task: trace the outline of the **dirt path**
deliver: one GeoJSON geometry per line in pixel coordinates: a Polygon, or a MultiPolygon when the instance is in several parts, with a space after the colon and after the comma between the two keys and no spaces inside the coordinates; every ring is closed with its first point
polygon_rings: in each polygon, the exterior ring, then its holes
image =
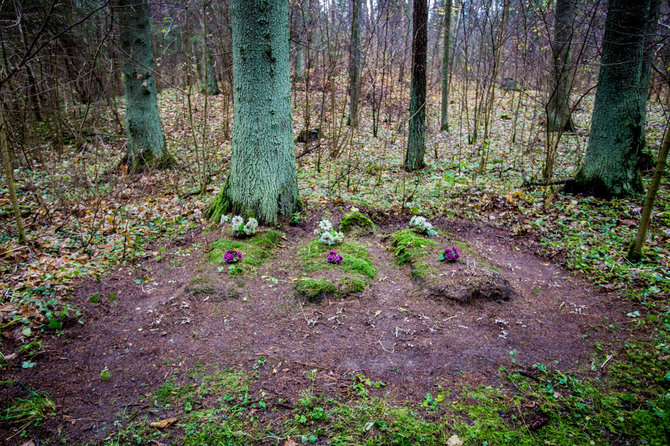
{"type": "MultiPolygon", "coordinates": [[[[253,276],[246,276],[237,296],[231,296],[230,277],[205,261],[207,246],[216,239],[216,232],[189,235],[159,260],[151,256],[103,277],[101,281],[88,280],[75,290],[72,302],[84,312],[83,324],[68,328],[61,337],[46,340],[46,353],[32,370],[11,369],[11,374],[27,387],[49,391],[55,398],[59,413],[39,428],[52,433],[59,429],[69,440],[90,440],[108,435],[117,413],[137,405],[139,396],[153,390],[171,376],[200,363],[251,369],[262,353],[267,365],[259,370],[258,386],[291,402],[309,383],[307,372],[316,368],[320,377],[318,385],[326,392],[341,392],[351,384],[351,373],[361,373],[373,380],[387,383],[383,391],[400,400],[420,400],[439,385],[456,392],[465,387],[499,384],[498,367],[511,365],[513,360],[526,367],[535,363],[580,373],[590,373],[593,342],[616,342],[604,327],[611,323],[624,327],[626,320],[615,294],[602,294],[556,265],[534,255],[532,246],[494,228],[442,221],[440,227],[449,227],[456,237],[471,245],[510,282],[517,295],[507,302],[476,302],[470,305],[427,299],[412,281],[407,267],[396,268],[386,235],[403,227],[404,221],[387,222],[375,235],[363,239],[379,272],[372,285],[355,298],[327,300],[319,304],[304,304],[294,297],[293,285],[301,273],[296,254],[300,246],[309,242],[321,215],[313,215],[303,228],[287,227],[285,245],[253,276]],[[190,286],[196,277],[204,275],[217,277],[213,289],[198,294],[190,286]],[[101,383],[100,372],[107,368],[111,379],[101,383]],[[99,304],[88,301],[93,296],[100,296],[99,304]]],[[[21,389],[1,389],[3,399],[21,389]]],[[[10,435],[0,431],[1,439],[10,435]]]]}

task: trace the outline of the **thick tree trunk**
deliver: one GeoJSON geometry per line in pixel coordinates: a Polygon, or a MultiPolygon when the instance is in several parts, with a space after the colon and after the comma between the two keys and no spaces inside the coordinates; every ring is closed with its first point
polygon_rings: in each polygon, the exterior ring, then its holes
{"type": "Polygon", "coordinates": [[[444,18],[443,33],[444,31],[443,44],[441,90],[441,122],[440,131],[449,131],[448,116],[449,92],[450,59],[451,27],[451,22],[452,0],[445,0],[444,5],[444,18]]]}
{"type": "Polygon", "coordinates": [[[206,41],[203,41],[203,55],[202,88],[202,93],[209,95],[216,95],[220,94],[213,62],[212,56],[206,41]]]}
{"type": "Polygon", "coordinates": [[[427,0],[414,0],[413,23],[412,68],[409,127],[409,133],[407,150],[404,165],[406,171],[411,172],[425,167],[424,159],[425,147],[425,114],[426,92],[426,70],[427,48],[427,0]]]}
{"type": "Polygon", "coordinates": [[[208,211],[207,216],[215,221],[219,220],[222,214],[230,212],[247,216],[253,216],[263,223],[275,225],[278,221],[278,216],[292,214],[298,207],[297,172],[293,141],[290,93],[290,70],[289,49],[288,2],[280,0],[233,0],[231,8],[232,16],[234,90],[234,118],[232,156],[228,178],[221,192],[208,211]]]}
{"type": "Polygon", "coordinates": [[[120,46],[124,54],[123,72],[126,103],[126,118],[127,150],[126,161],[131,172],[138,172],[147,167],[166,167],[172,162],[167,152],[159,115],[156,98],[156,86],[148,6],[146,0],[118,0],[118,13],[120,32],[120,46]]]}
{"type": "Polygon", "coordinates": [[[643,117],[640,111],[640,95],[647,95],[640,89],[645,30],[651,0],[632,2],[628,0],[610,0],[609,5],[604,38],[603,51],[588,146],[584,164],[576,176],[575,181],[568,189],[572,191],[586,192],[598,196],[608,198],[640,193],[643,189],[639,172],[637,166],[640,153],[640,140],[644,127],[643,117]]]}
{"type": "Polygon", "coordinates": [[[556,4],[554,28],[554,41],[552,45],[552,63],[551,68],[553,87],[547,106],[547,124],[549,132],[564,131],[571,132],[575,130],[569,107],[570,79],[571,49],[570,51],[573,29],[575,0],[556,0],[556,4]]]}
{"type": "Polygon", "coordinates": [[[354,128],[358,126],[358,107],[360,92],[360,77],[362,57],[362,51],[360,39],[361,9],[361,4],[362,0],[352,0],[352,11],[351,34],[349,70],[349,94],[350,98],[349,117],[348,122],[350,126],[354,128]]]}

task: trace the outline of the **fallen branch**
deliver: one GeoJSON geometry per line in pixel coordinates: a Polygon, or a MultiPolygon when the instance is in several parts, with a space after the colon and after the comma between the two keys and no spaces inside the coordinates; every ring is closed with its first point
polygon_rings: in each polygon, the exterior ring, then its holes
{"type": "Polygon", "coordinates": [[[296,160],[314,151],[320,147],[322,143],[318,143],[320,144],[317,144],[313,147],[309,149],[305,150],[300,154],[296,156],[296,160]]]}
{"type": "Polygon", "coordinates": [[[557,180],[545,182],[527,182],[527,181],[522,184],[522,187],[543,186],[561,185],[566,184],[571,181],[573,180],[569,179],[566,179],[564,180],[557,180]]]}

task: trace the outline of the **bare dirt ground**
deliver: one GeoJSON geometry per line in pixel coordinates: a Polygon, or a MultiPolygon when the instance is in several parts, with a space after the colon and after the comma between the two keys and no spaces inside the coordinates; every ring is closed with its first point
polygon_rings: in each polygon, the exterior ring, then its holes
{"type": "MultiPolygon", "coordinates": [[[[57,404],[57,414],[35,428],[29,428],[29,438],[62,437],[72,442],[101,441],[112,429],[116,414],[138,404],[140,396],[156,389],[172,375],[200,363],[251,369],[261,353],[267,361],[255,385],[290,403],[308,384],[307,370],[318,369],[320,390],[336,394],[351,386],[351,373],[360,373],[387,386],[377,390],[399,401],[419,401],[438,386],[458,392],[461,388],[500,384],[499,366],[529,367],[535,363],[580,374],[590,374],[594,342],[615,344],[624,339],[615,339],[604,327],[612,323],[625,327],[626,322],[616,293],[604,293],[546,259],[536,256],[534,243],[492,227],[445,220],[432,221],[472,247],[510,283],[515,293],[509,301],[476,301],[468,304],[428,299],[411,278],[408,267],[396,267],[387,235],[406,226],[409,217],[376,216],[377,233],[359,240],[366,245],[379,271],[371,286],[357,296],[306,304],[295,297],[294,280],[302,275],[297,250],[312,239],[322,213],[309,214],[303,226],[282,228],[286,235],[283,245],[254,275],[245,275],[239,292],[231,293],[231,278],[207,260],[208,246],[220,236],[220,230],[191,233],[175,245],[167,246],[162,260],[156,252],[99,278],[85,280],[75,291],[71,302],[83,311],[82,324],[73,322],[60,337],[48,336],[36,367],[23,371],[18,363],[4,375],[17,380],[14,386],[0,390],[2,400],[20,392],[22,386],[50,392],[57,404]],[[205,293],[194,291],[192,283],[199,274],[217,277],[212,290],[205,293]],[[106,368],[111,378],[101,383],[100,372],[106,368]],[[88,301],[94,295],[101,297],[98,303],[88,301]]],[[[439,246],[449,247],[451,240],[438,236],[439,246]]],[[[0,438],[7,439],[14,432],[2,429],[0,438]]],[[[23,444],[24,440],[15,437],[6,444],[23,444]]],[[[338,221],[342,214],[335,211],[332,220],[338,221]]],[[[626,337],[625,329],[614,335],[626,337]]]]}

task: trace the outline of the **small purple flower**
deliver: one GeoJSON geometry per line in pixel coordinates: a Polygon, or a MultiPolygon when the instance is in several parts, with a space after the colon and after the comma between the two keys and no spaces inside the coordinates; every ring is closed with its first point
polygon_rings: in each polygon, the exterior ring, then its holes
{"type": "Polygon", "coordinates": [[[442,254],[440,260],[443,261],[452,262],[456,262],[460,256],[460,255],[455,245],[450,248],[446,248],[442,254]]]}
{"type": "Polygon", "coordinates": [[[327,256],[327,261],[330,263],[335,264],[339,264],[342,262],[343,258],[342,256],[338,254],[335,250],[330,250],[327,256]]]}
{"type": "Polygon", "coordinates": [[[224,261],[227,263],[237,263],[237,262],[242,260],[242,255],[240,252],[233,250],[228,250],[224,255],[224,261]]]}

